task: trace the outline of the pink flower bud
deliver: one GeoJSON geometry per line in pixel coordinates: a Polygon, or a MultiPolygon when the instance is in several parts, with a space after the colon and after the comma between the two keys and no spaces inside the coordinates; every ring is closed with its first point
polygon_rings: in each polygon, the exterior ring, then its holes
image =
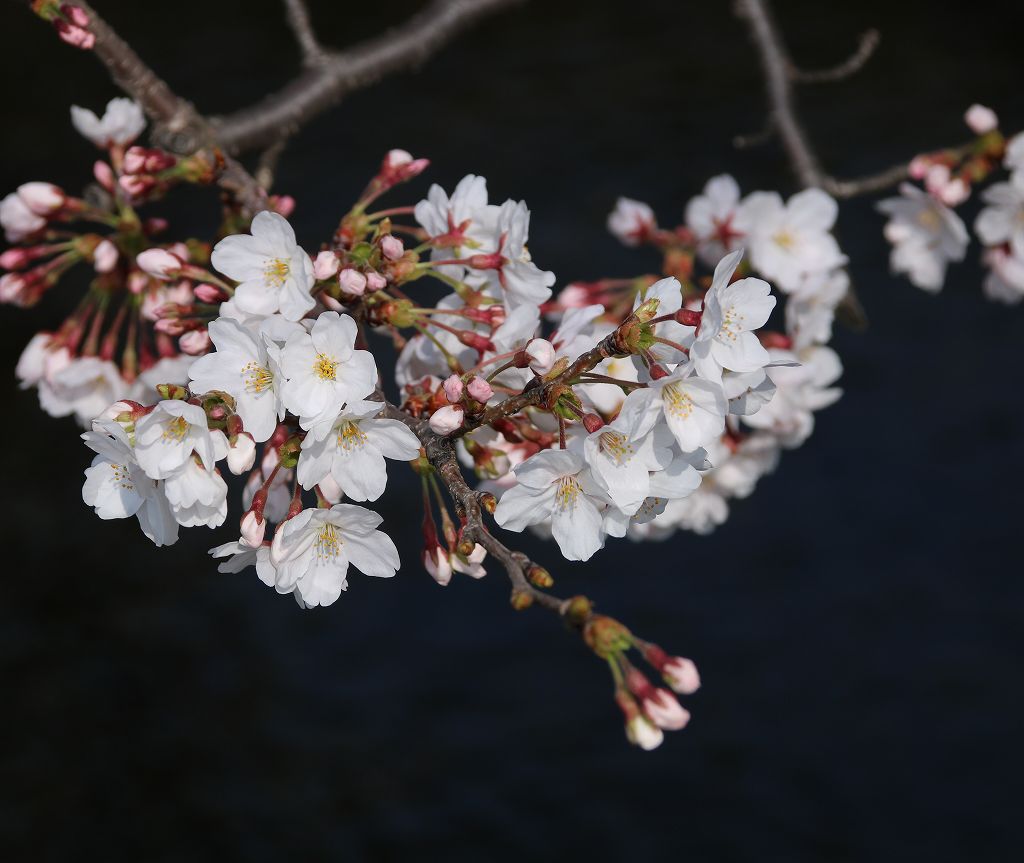
{"type": "Polygon", "coordinates": [[[556,358],[556,353],[552,344],[548,340],[538,338],[530,341],[524,350],[529,360],[529,367],[539,376],[546,375],[553,368],[556,358]]]}
{"type": "Polygon", "coordinates": [[[119,258],[119,253],[117,248],[114,243],[109,240],[104,239],[98,244],[93,252],[93,261],[95,270],[99,273],[110,273],[115,267],[119,258]]]}
{"type": "Polygon", "coordinates": [[[386,278],[379,274],[372,271],[366,274],[366,289],[371,292],[379,291],[385,288],[387,284],[386,278]]]}
{"type": "Polygon", "coordinates": [[[342,292],[356,296],[361,296],[365,292],[368,280],[366,276],[357,270],[351,268],[347,268],[341,271],[339,278],[339,282],[342,292]]]}
{"type": "Polygon", "coordinates": [[[477,376],[472,378],[468,384],[467,390],[471,398],[482,404],[486,404],[489,399],[493,397],[494,393],[493,389],[486,379],[477,376]]]}
{"type": "Polygon", "coordinates": [[[641,704],[644,714],[658,727],[667,730],[680,730],[686,726],[690,718],[689,712],[682,707],[677,700],[668,690],[662,688],[652,689],[642,698],[641,704]]]}
{"type": "Polygon", "coordinates": [[[25,248],[15,247],[7,250],[0,255],[0,268],[11,270],[18,270],[23,268],[33,261],[33,257],[25,248]]]}
{"type": "Polygon", "coordinates": [[[179,274],[184,262],[166,249],[154,248],[141,252],[136,258],[137,265],[145,272],[152,277],[163,280],[171,280],[179,274]]]}
{"type": "Polygon", "coordinates": [[[289,195],[276,195],[270,197],[268,201],[274,211],[286,218],[288,218],[294,211],[296,204],[295,199],[289,195]]]}
{"type": "Polygon", "coordinates": [[[394,149],[389,152],[383,160],[379,174],[379,180],[389,186],[412,179],[424,171],[430,164],[428,159],[414,159],[406,150],[394,149]]]}
{"type": "Polygon", "coordinates": [[[33,213],[43,216],[49,215],[62,207],[66,199],[65,193],[58,186],[45,182],[29,182],[18,187],[17,194],[22,201],[33,213]]]}
{"type": "Polygon", "coordinates": [[[650,751],[659,747],[665,738],[661,729],[651,723],[643,716],[638,714],[628,721],[626,727],[626,735],[630,742],[638,746],[645,751],[650,751]]]}
{"type": "MultiPolygon", "coordinates": [[[[227,456],[227,462],[230,472],[237,476],[247,472],[252,469],[255,461],[256,447],[254,440],[248,433],[241,432],[231,440],[227,456]]],[[[259,540],[262,541],[262,534],[259,540]]]]}
{"type": "Polygon", "coordinates": [[[325,250],[318,253],[314,261],[314,274],[316,279],[321,280],[325,280],[334,276],[339,270],[340,262],[337,256],[333,251],[325,250]]]}
{"type": "Polygon", "coordinates": [[[461,406],[453,405],[447,405],[434,412],[429,419],[429,426],[437,435],[446,435],[455,431],[463,425],[464,412],[461,406]]]}
{"type": "Polygon", "coordinates": [[[156,184],[155,179],[147,175],[132,175],[124,174],[118,179],[118,184],[130,197],[141,197],[148,193],[156,184]]]}
{"type": "Polygon", "coordinates": [[[450,582],[452,575],[452,567],[447,552],[437,544],[431,549],[425,549],[423,553],[423,566],[439,585],[445,586],[450,582]]]}
{"type": "Polygon", "coordinates": [[[566,287],[557,295],[556,300],[557,304],[564,308],[583,308],[590,304],[590,296],[587,290],[578,284],[571,284],[566,287]]]}
{"type": "Polygon", "coordinates": [[[998,118],[993,110],[985,106],[975,103],[969,107],[964,116],[965,122],[974,133],[978,135],[983,135],[994,130],[998,127],[998,118]]]}
{"type": "Polygon", "coordinates": [[[113,170],[107,162],[99,160],[94,163],[93,170],[94,177],[100,185],[108,191],[113,191],[115,182],[113,170]]]}
{"type": "Polygon", "coordinates": [[[700,686],[700,676],[694,663],[689,659],[682,657],[669,657],[659,669],[664,679],[675,692],[686,695],[696,692],[700,686]]]}
{"type": "Polygon", "coordinates": [[[167,317],[156,320],[154,324],[154,328],[157,332],[172,336],[179,336],[185,333],[186,329],[184,324],[181,320],[176,318],[167,317]]]}
{"type": "Polygon", "coordinates": [[[953,179],[942,188],[938,194],[940,200],[948,206],[954,207],[965,202],[970,197],[970,188],[964,180],[958,177],[953,179]]]}
{"type": "Polygon", "coordinates": [[[138,270],[133,270],[129,275],[127,284],[130,292],[137,295],[145,291],[151,281],[146,274],[138,270]]]}
{"type": "Polygon", "coordinates": [[[384,236],[381,241],[381,249],[384,256],[388,259],[393,261],[401,258],[404,253],[404,246],[401,240],[389,234],[384,236]]]}
{"type": "Polygon", "coordinates": [[[69,22],[80,27],[88,27],[90,22],[88,15],[83,8],[74,4],[65,3],[60,5],[60,12],[69,22]]]}
{"type": "Polygon", "coordinates": [[[95,46],[95,35],[90,31],[82,27],[70,24],[66,21],[57,19],[53,23],[55,28],[60,38],[68,44],[87,51],[95,46]]]}
{"type": "Polygon", "coordinates": [[[206,283],[202,283],[194,286],[193,293],[196,299],[202,302],[210,304],[218,304],[228,299],[222,289],[206,283]]]}
{"type": "Polygon", "coordinates": [[[208,331],[205,329],[196,329],[183,334],[179,340],[179,347],[182,353],[192,356],[197,356],[208,352],[210,347],[211,341],[208,331]]]}
{"type": "Polygon", "coordinates": [[[241,522],[240,530],[241,536],[240,543],[256,549],[262,545],[265,535],[267,525],[267,521],[252,511],[246,513],[241,522]]]}
{"type": "Polygon", "coordinates": [[[389,151],[386,155],[382,163],[381,170],[389,172],[397,170],[411,162],[413,158],[409,152],[398,148],[389,151]]]}
{"type": "Polygon", "coordinates": [[[443,387],[446,397],[450,403],[455,404],[461,400],[464,387],[463,382],[459,376],[453,374],[444,381],[443,387]]]}
{"type": "Polygon", "coordinates": [[[125,152],[122,164],[123,170],[130,174],[139,174],[145,171],[147,149],[140,146],[132,146],[125,152]]]}

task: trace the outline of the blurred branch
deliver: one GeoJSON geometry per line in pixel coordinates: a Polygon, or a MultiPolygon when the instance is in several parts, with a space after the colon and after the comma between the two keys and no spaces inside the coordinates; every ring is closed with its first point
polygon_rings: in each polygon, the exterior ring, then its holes
{"type": "Polygon", "coordinates": [[[225,149],[233,153],[266,146],[285,134],[293,133],[310,119],[337,103],[348,93],[376,82],[389,73],[415,66],[425,61],[458,33],[479,19],[524,0],[434,0],[429,6],[398,27],[342,52],[326,53],[321,63],[305,72],[282,89],[253,105],[226,116],[211,118],[218,140],[225,149]]]}
{"type": "Polygon", "coordinates": [[[93,52],[108,71],[115,84],[139,103],[153,124],[151,136],[158,145],[177,153],[189,153],[205,151],[211,163],[218,165],[218,184],[233,196],[248,211],[255,212],[266,207],[264,192],[243,166],[219,151],[211,129],[204,117],[197,112],[192,104],[178,96],[96,12],[86,0],[76,0],[76,5],[82,8],[89,17],[89,30],[95,37],[93,52]]]}
{"type": "Polygon", "coordinates": [[[317,39],[305,0],[284,0],[287,21],[293,32],[301,50],[304,67],[316,67],[320,65],[326,60],[326,56],[317,39]]]}
{"type": "Polygon", "coordinates": [[[790,74],[792,79],[798,83],[826,83],[840,81],[850,77],[862,68],[874,53],[880,42],[880,32],[874,29],[862,33],[857,50],[844,62],[831,68],[823,70],[807,71],[791,65],[790,74]]]}

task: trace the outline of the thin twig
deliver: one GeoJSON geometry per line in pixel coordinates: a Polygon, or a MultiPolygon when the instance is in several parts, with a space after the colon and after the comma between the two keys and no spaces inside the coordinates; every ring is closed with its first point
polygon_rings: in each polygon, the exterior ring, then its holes
{"type": "Polygon", "coordinates": [[[843,62],[831,68],[822,70],[803,70],[791,65],[790,72],[792,79],[798,83],[826,83],[842,81],[850,77],[862,68],[874,53],[880,42],[880,32],[872,28],[861,35],[857,50],[843,62]]]}
{"type": "Polygon", "coordinates": [[[310,119],[335,104],[350,92],[373,83],[392,72],[413,67],[423,62],[457,34],[479,19],[524,0],[436,0],[400,26],[340,53],[328,53],[321,64],[309,69],[282,89],[251,106],[222,117],[211,118],[219,141],[228,152],[234,153],[267,146],[284,134],[291,134],[310,119]]]}
{"type": "Polygon", "coordinates": [[[304,66],[308,68],[314,68],[324,64],[326,56],[317,39],[310,17],[308,9],[304,0],[284,0],[287,21],[294,34],[299,45],[304,66]]]}

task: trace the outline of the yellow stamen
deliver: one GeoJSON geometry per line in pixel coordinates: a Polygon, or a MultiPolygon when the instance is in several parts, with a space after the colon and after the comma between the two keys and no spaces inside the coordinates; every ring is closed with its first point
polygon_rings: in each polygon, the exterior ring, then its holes
{"type": "Polygon", "coordinates": [[[317,559],[325,561],[337,557],[340,552],[343,542],[335,525],[328,523],[323,526],[319,532],[314,546],[317,559]]]}
{"type": "Polygon", "coordinates": [[[183,417],[179,416],[167,424],[163,433],[162,438],[165,442],[169,441],[182,442],[189,429],[189,422],[183,417]]]}
{"type": "Polygon", "coordinates": [[[664,387],[662,393],[665,413],[682,420],[688,419],[693,411],[693,401],[691,397],[675,383],[664,387]]]}
{"type": "Polygon", "coordinates": [[[599,447],[601,451],[609,456],[617,465],[621,465],[629,461],[636,452],[635,448],[625,435],[615,431],[605,430],[598,436],[599,447]]]}
{"type": "Polygon", "coordinates": [[[251,361],[242,368],[241,372],[244,384],[246,390],[253,393],[258,394],[270,388],[273,383],[273,375],[270,370],[260,365],[254,361],[251,361]]]}
{"type": "Polygon", "coordinates": [[[264,281],[267,286],[278,288],[282,286],[286,280],[290,272],[290,259],[275,258],[267,261],[264,268],[264,281]]]}
{"type": "Polygon", "coordinates": [[[575,477],[571,476],[563,476],[558,481],[558,487],[556,493],[556,505],[559,510],[562,510],[574,508],[577,499],[582,492],[581,486],[575,477]]]}
{"type": "Polygon", "coordinates": [[[367,436],[359,427],[356,423],[349,421],[344,421],[337,428],[337,446],[347,452],[361,448],[367,441],[367,436]]]}
{"type": "Polygon", "coordinates": [[[317,376],[323,380],[336,380],[336,369],[340,362],[322,353],[318,353],[314,362],[313,369],[317,376]]]}

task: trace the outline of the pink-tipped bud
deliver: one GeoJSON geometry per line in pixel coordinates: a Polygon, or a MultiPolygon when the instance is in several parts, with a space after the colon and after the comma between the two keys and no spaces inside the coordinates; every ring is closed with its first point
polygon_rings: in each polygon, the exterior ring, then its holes
{"type": "Polygon", "coordinates": [[[582,418],[582,422],[588,433],[592,434],[602,429],[605,424],[601,417],[593,413],[586,413],[582,418]]]}
{"type": "Polygon", "coordinates": [[[115,268],[119,258],[119,252],[115,244],[109,240],[105,239],[98,244],[93,252],[93,261],[95,270],[99,273],[109,273],[115,268]]]}
{"type": "Polygon", "coordinates": [[[85,10],[81,7],[70,3],[65,3],[60,5],[60,12],[70,23],[80,27],[88,27],[90,22],[89,17],[85,10]]]}
{"type": "Polygon", "coordinates": [[[318,253],[314,261],[314,275],[316,279],[321,280],[329,279],[339,272],[340,262],[336,254],[333,251],[325,250],[318,253]]]}
{"type": "Polygon", "coordinates": [[[406,150],[395,149],[388,152],[383,161],[379,173],[378,180],[388,186],[392,186],[398,183],[407,181],[419,175],[429,166],[429,159],[415,159],[406,150]]]}
{"type": "Polygon", "coordinates": [[[978,135],[983,135],[995,130],[998,126],[998,118],[993,110],[985,106],[975,103],[969,107],[964,116],[965,122],[974,133],[978,135]]]}
{"type": "Polygon", "coordinates": [[[529,360],[529,367],[539,376],[544,376],[552,369],[556,360],[556,351],[552,344],[544,339],[537,338],[530,341],[524,350],[529,360]]]}
{"type": "Polygon", "coordinates": [[[156,320],[154,324],[154,330],[158,332],[171,336],[179,336],[185,333],[187,328],[185,324],[178,318],[167,317],[156,320]]]}
{"type": "Polygon", "coordinates": [[[139,174],[145,172],[146,156],[147,152],[145,148],[138,146],[132,146],[125,152],[122,164],[123,169],[126,173],[133,174],[139,174]]]}
{"type": "Polygon", "coordinates": [[[295,198],[289,195],[274,195],[269,197],[268,202],[270,209],[287,218],[294,212],[296,205],[295,198]]]}
{"type": "Polygon", "coordinates": [[[970,188],[966,182],[961,178],[958,177],[951,180],[939,191],[938,196],[942,202],[951,207],[957,206],[965,202],[970,196],[970,188]]]}
{"type": "Polygon", "coordinates": [[[115,180],[114,174],[110,165],[106,161],[99,160],[94,163],[93,170],[93,175],[97,182],[106,190],[112,192],[114,188],[115,180]]]}
{"type": "Polygon", "coordinates": [[[641,699],[641,706],[646,716],[658,727],[667,730],[679,730],[685,727],[691,718],[689,713],[668,690],[661,688],[653,689],[641,699]]]}
{"type": "Polygon", "coordinates": [[[367,287],[368,279],[364,274],[357,270],[350,268],[343,269],[339,276],[339,283],[342,292],[354,296],[362,296],[365,292],[367,287]]]}
{"type": "Polygon", "coordinates": [[[372,292],[383,290],[387,285],[387,280],[380,274],[372,271],[366,274],[366,287],[367,291],[372,292]]]}
{"type": "Polygon", "coordinates": [[[463,380],[457,375],[453,374],[444,381],[443,387],[446,397],[451,404],[456,404],[461,400],[464,388],[463,380]]]}
{"type": "Polygon", "coordinates": [[[452,405],[447,405],[434,412],[429,418],[429,426],[437,435],[447,435],[459,429],[463,425],[464,413],[462,406],[452,405]]]}
{"type": "Polygon", "coordinates": [[[27,266],[36,258],[29,250],[22,247],[13,247],[0,254],[0,268],[11,270],[19,270],[27,266]]]}
{"type": "Polygon", "coordinates": [[[153,248],[141,252],[136,258],[137,265],[145,272],[152,277],[163,280],[170,280],[178,276],[184,264],[182,260],[165,249],[153,248]]]}
{"type": "Polygon", "coordinates": [[[452,575],[452,568],[448,553],[440,545],[435,545],[431,548],[425,548],[423,554],[423,566],[439,585],[445,586],[450,582],[452,575]]]}
{"type": "Polygon", "coordinates": [[[66,195],[59,187],[50,183],[37,181],[23,184],[17,188],[17,195],[27,207],[34,213],[41,216],[46,216],[60,209],[66,201],[66,195]]]}
{"type": "Polygon", "coordinates": [[[626,723],[626,735],[628,740],[645,751],[652,751],[661,745],[664,739],[664,735],[660,728],[650,722],[642,715],[638,713],[626,723]]]}
{"type": "Polygon", "coordinates": [[[213,304],[218,304],[226,300],[227,296],[223,290],[213,285],[206,283],[197,284],[193,289],[193,293],[196,299],[204,303],[213,304]]]}
{"type": "Polygon", "coordinates": [[[257,548],[262,545],[265,535],[267,523],[261,516],[250,510],[245,515],[241,521],[240,529],[241,537],[241,543],[252,548],[257,548]]]}
{"type": "Polygon", "coordinates": [[[66,21],[57,19],[53,23],[56,30],[61,40],[68,44],[83,50],[89,50],[93,48],[95,44],[95,35],[90,31],[82,27],[71,24],[66,21]]]}
{"type": "Polygon", "coordinates": [[[485,404],[493,397],[494,393],[493,389],[486,379],[476,376],[469,381],[467,388],[470,397],[481,404],[485,404]]]}
{"type": "Polygon", "coordinates": [[[669,657],[658,669],[669,686],[677,693],[687,695],[694,694],[700,687],[701,683],[698,671],[694,663],[689,659],[682,657],[669,657]]]}
{"type": "Polygon", "coordinates": [[[196,329],[183,334],[179,340],[179,347],[182,353],[192,356],[198,356],[208,352],[211,344],[210,335],[206,329],[196,329]]]}
{"type": "Polygon", "coordinates": [[[243,432],[238,434],[231,440],[227,456],[227,464],[232,474],[241,475],[251,470],[255,462],[256,448],[254,440],[248,433],[243,432]]]}
{"type": "Polygon", "coordinates": [[[400,259],[404,254],[404,245],[400,239],[389,234],[384,236],[381,240],[381,251],[386,258],[393,261],[400,259]]]}

